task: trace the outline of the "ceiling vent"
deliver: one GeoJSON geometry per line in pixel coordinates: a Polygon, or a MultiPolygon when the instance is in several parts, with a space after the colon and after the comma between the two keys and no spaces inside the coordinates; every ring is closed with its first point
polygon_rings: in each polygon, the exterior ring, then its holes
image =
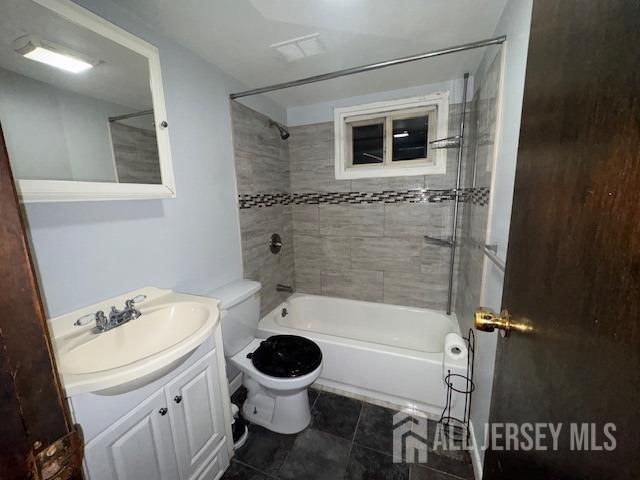
{"type": "Polygon", "coordinates": [[[319,37],[319,33],[315,33],[313,34],[304,36],[271,45],[271,48],[275,49],[287,62],[293,62],[308,57],[314,56],[325,52],[326,50],[319,37]]]}

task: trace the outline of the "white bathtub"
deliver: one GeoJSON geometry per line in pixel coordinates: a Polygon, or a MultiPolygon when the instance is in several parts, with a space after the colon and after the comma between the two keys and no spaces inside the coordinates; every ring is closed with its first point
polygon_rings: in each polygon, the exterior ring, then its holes
{"type": "MultiPolygon", "coordinates": [[[[323,354],[323,367],[321,376],[317,382],[320,386],[382,403],[388,403],[405,409],[418,410],[439,417],[445,405],[446,390],[442,371],[462,374],[466,373],[466,359],[451,360],[444,355],[444,336],[451,332],[460,333],[457,319],[439,311],[304,294],[294,294],[260,320],[258,335],[263,338],[278,334],[293,334],[310,338],[318,344],[323,354]],[[281,315],[286,308],[286,315],[281,315]]],[[[461,415],[463,397],[454,397],[454,414],[461,415]]]]}

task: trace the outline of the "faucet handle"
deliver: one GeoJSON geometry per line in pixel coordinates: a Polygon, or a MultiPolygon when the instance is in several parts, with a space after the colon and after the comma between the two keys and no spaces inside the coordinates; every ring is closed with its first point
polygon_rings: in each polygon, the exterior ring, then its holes
{"type": "Polygon", "coordinates": [[[91,331],[95,334],[104,332],[108,330],[109,319],[105,315],[103,311],[99,311],[95,313],[95,325],[91,331]]]}
{"type": "Polygon", "coordinates": [[[94,313],[90,313],[80,317],[75,321],[73,325],[76,326],[83,326],[87,325],[92,322],[96,319],[96,314],[94,313]]]}
{"type": "Polygon", "coordinates": [[[99,327],[104,327],[106,324],[108,320],[103,311],[100,311],[96,312],[95,317],[96,325],[99,327]]]}
{"type": "Polygon", "coordinates": [[[128,308],[133,308],[134,304],[139,303],[143,301],[147,298],[147,296],[143,294],[139,295],[138,295],[131,299],[125,301],[125,307],[128,308]]]}

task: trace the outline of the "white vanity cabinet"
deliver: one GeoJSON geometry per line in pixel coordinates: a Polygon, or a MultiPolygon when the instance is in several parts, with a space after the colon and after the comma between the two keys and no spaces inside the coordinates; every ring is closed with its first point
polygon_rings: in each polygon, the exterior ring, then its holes
{"type": "Polygon", "coordinates": [[[163,391],[158,391],[126,416],[113,425],[85,449],[85,460],[91,479],[147,479],[174,480],[179,478],[174,443],[169,415],[160,413],[165,408],[166,398],[163,391]]]}
{"type": "MultiPolygon", "coordinates": [[[[209,353],[195,365],[177,377],[165,388],[166,402],[170,407],[178,465],[180,476],[183,480],[198,478],[198,471],[201,466],[207,463],[216,450],[223,442],[225,434],[221,412],[216,406],[221,405],[221,395],[218,387],[216,358],[213,353],[209,353]]],[[[224,471],[228,463],[228,458],[224,456],[211,460],[219,466],[218,471],[224,471]]]]}
{"type": "Polygon", "coordinates": [[[229,439],[230,431],[227,425],[229,402],[223,398],[228,393],[221,382],[225,382],[223,357],[218,354],[220,350],[211,339],[199,347],[180,365],[160,379],[129,392],[113,395],[83,394],[69,398],[75,420],[85,431],[85,469],[88,480],[214,480],[220,478],[228,465],[232,446],[229,439]]]}

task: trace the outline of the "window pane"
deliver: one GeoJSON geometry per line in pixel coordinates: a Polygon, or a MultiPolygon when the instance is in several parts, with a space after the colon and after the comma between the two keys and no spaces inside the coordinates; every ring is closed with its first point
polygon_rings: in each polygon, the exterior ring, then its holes
{"type": "Polygon", "coordinates": [[[378,124],[359,126],[353,126],[352,131],[353,165],[372,164],[383,163],[384,152],[384,125],[380,123],[378,124]]]}
{"type": "Polygon", "coordinates": [[[428,126],[429,116],[419,116],[421,117],[393,120],[393,136],[392,159],[394,161],[421,159],[427,158],[428,146],[428,126]]]}

